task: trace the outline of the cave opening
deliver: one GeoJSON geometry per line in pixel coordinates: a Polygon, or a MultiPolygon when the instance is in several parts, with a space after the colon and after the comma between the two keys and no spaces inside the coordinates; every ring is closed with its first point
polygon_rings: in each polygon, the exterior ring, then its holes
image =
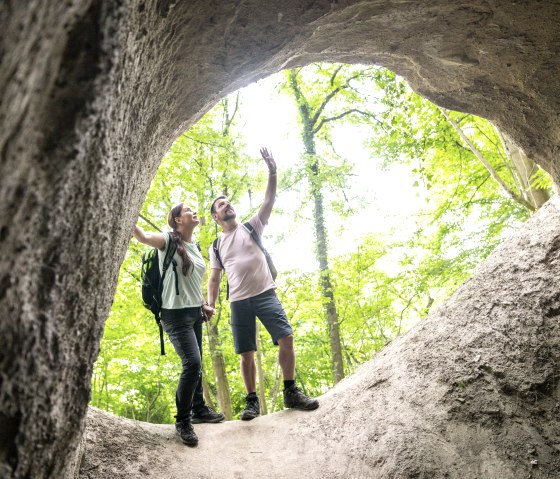
{"type": "MultiPolygon", "coordinates": [[[[7,477],[72,475],[83,430],[93,365],[116,284],[116,264],[120,263],[149,182],[170,142],[226,93],[279,70],[325,60],[382,64],[405,76],[418,91],[447,108],[476,113],[490,119],[530,156],[558,179],[558,55],[557,3],[549,2],[428,3],[424,2],[252,2],[190,3],[188,8],[172,2],[141,3],[76,2],[72,6],[2,3],[2,71],[0,92],[2,111],[1,163],[2,191],[0,301],[8,319],[0,324],[3,339],[1,413],[18,428],[2,446],[1,470],[7,477]],[[46,225],[40,234],[29,226],[46,225]],[[95,54],[95,65],[87,61],[90,53],[95,54]]],[[[546,221],[533,221],[543,234],[524,243],[526,232],[502,259],[503,271],[522,257],[531,259],[505,278],[487,274],[488,281],[502,286],[490,295],[483,282],[476,293],[463,299],[464,315],[485,326],[485,310],[471,298],[478,295],[489,303],[500,297],[486,317],[509,331],[520,321],[527,327],[517,331],[518,343],[504,345],[501,337],[485,352],[502,354],[509,375],[518,364],[507,352],[521,350],[532,318],[542,318],[538,305],[547,304],[545,318],[557,311],[557,298],[546,280],[554,275],[555,248],[543,248],[556,241],[546,221]],[[538,262],[541,247],[548,264],[538,262]]],[[[507,465],[524,452],[520,447],[506,458],[498,450],[494,456],[507,465]]],[[[530,377],[543,361],[538,357],[532,370],[518,370],[520,379],[530,377]]],[[[441,356],[441,364],[451,371],[456,364],[445,361],[454,354],[454,349],[441,356]]],[[[472,331],[457,320],[455,324],[467,339],[472,331]]],[[[509,377],[507,391],[524,389],[509,377]]],[[[465,414],[471,428],[478,416],[465,414]]],[[[550,223],[555,222],[555,209],[550,205],[550,223]]],[[[437,317],[442,324],[451,324],[448,317],[437,317]]],[[[467,444],[456,437],[457,450],[467,444]]],[[[417,439],[417,430],[403,433],[417,439]]],[[[548,332],[542,341],[555,341],[548,332]]],[[[432,363],[434,377],[440,364],[432,363]]],[[[435,326],[427,342],[437,335],[435,326]]],[[[539,468],[548,463],[540,456],[539,468]]],[[[490,397],[490,389],[478,397],[490,397]]],[[[445,382],[447,371],[438,378],[445,382]]]]}
{"type": "MultiPolygon", "coordinates": [[[[178,137],[163,159],[142,207],[138,223],[148,230],[165,230],[168,209],[179,201],[191,206],[202,220],[196,234],[206,263],[209,258],[209,246],[219,231],[208,210],[212,199],[223,193],[236,204],[243,222],[258,210],[266,183],[266,167],[257,153],[260,145],[269,147],[276,156],[280,174],[275,212],[265,234],[265,243],[282,271],[277,290],[289,317],[300,333],[298,378],[313,395],[321,395],[392,340],[408,330],[442,302],[471,275],[478,264],[549,198],[553,183],[532,160],[518,161],[523,153],[486,120],[468,114],[443,110],[413,92],[404,79],[379,66],[318,63],[280,72],[223,98],[196,124],[178,137]],[[328,262],[340,334],[338,346],[343,357],[340,377],[332,363],[335,345],[329,342],[329,327],[322,303],[328,296],[320,287],[320,247],[328,262]],[[313,203],[313,183],[321,184],[322,217],[329,237],[319,246],[313,203]],[[313,162],[321,168],[321,175],[311,174],[313,162]],[[313,152],[305,141],[313,137],[313,152]]],[[[141,255],[147,248],[132,240],[120,274],[120,279],[93,376],[91,404],[125,417],[154,422],[172,422],[174,384],[181,364],[173,351],[158,359],[155,343],[158,339],[150,312],[141,307],[140,288],[141,255]]],[[[227,419],[236,418],[243,403],[243,387],[232,348],[229,306],[222,293],[218,315],[204,329],[204,387],[206,403],[225,411],[227,419]]],[[[274,350],[263,327],[258,334],[259,386],[265,414],[283,407],[279,395],[280,374],[274,350]]]]}

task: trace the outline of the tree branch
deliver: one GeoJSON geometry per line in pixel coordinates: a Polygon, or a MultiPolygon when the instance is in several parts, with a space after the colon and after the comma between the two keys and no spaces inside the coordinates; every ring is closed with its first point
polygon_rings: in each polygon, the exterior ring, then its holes
{"type": "Polygon", "coordinates": [[[139,217],[159,232],[161,232],[161,229],[158,227],[151,221],[147,218],[141,214],[139,214],[139,217]]]}
{"type": "Polygon", "coordinates": [[[357,109],[351,109],[333,117],[322,119],[318,126],[312,130],[315,135],[322,127],[325,124],[332,121],[335,121],[346,116],[350,114],[355,113],[368,117],[373,118],[377,121],[382,124],[375,116],[370,113],[357,109]]]}
{"type": "Polygon", "coordinates": [[[333,86],[337,75],[340,71],[343,68],[344,64],[340,64],[338,68],[334,71],[331,77],[330,82],[331,86],[333,86]]]}
{"type": "Polygon", "coordinates": [[[207,142],[191,137],[185,133],[181,136],[193,141],[201,144],[218,148],[226,149],[226,150],[230,151],[227,146],[222,145],[215,143],[207,142]]]}
{"type": "Polygon", "coordinates": [[[476,157],[478,158],[488,171],[492,177],[497,182],[510,198],[524,207],[531,212],[535,212],[535,208],[528,202],[508,187],[499,175],[482,154],[470,140],[456,122],[449,116],[448,111],[443,108],[438,107],[446,119],[456,131],[476,157]]]}
{"type": "MultiPolygon", "coordinates": [[[[350,81],[361,75],[356,74],[351,77],[342,85],[329,93],[325,98],[313,116],[311,120],[311,126],[315,125],[319,118],[319,117],[327,105],[334,96],[342,90],[348,88],[350,81]]],[[[332,79],[333,81],[338,69],[333,76],[332,79]]],[[[319,131],[320,127],[314,130],[315,131],[319,131]]]]}

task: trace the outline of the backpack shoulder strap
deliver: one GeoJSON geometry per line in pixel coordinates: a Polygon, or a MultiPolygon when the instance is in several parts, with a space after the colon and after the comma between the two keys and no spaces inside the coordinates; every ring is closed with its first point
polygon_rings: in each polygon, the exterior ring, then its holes
{"type": "MultiPolygon", "coordinates": [[[[215,255],[223,271],[224,270],[225,272],[225,269],[219,253],[219,241],[220,237],[217,237],[212,243],[212,247],[215,255]]],[[[226,300],[230,299],[229,298],[229,282],[226,282],[226,300]]]]}
{"type": "Polygon", "coordinates": [[[170,234],[169,235],[169,242],[164,259],[163,266],[163,273],[164,275],[167,269],[168,269],[170,264],[172,263],[177,247],[176,241],[174,237],[170,234]]]}
{"type": "Polygon", "coordinates": [[[242,225],[249,231],[250,235],[253,240],[261,250],[264,255],[270,270],[273,280],[277,277],[277,271],[270,256],[270,255],[263,245],[260,237],[250,223],[251,222],[247,222],[242,225]]]}
{"type": "Polygon", "coordinates": [[[219,251],[219,237],[218,237],[213,241],[212,245],[213,251],[222,269],[225,271],[225,270],[219,251]]]}
{"type": "Polygon", "coordinates": [[[167,270],[172,263],[173,267],[173,270],[175,278],[175,284],[176,294],[179,295],[178,279],[177,266],[177,262],[174,258],[175,253],[177,249],[176,239],[169,233],[169,242],[166,253],[164,258],[161,278],[160,289],[162,289],[165,276],[167,270]]]}
{"type": "Polygon", "coordinates": [[[259,236],[252,225],[251,226],[250,222],[243,223],[243,225],[246,229],[247,229],[251,236],[253,240],[264,253],[264,247],[261,240],[259,236]]]}

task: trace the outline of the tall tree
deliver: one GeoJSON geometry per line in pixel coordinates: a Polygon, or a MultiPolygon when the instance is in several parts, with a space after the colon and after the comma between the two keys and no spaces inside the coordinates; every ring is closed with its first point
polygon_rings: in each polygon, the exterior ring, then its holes
{"type": "Polygon", "coordinates": [[[316,244],[316,255],[320,271],[320,282],[328,328],[334,381],[338,383],[344,376],[344,371],[342,351],[337,313],[328,261],[328,237],[325,224],[324,211],[324,201],[320,176],[320,168],[315,143],[316,126],[319,119],[320,111],[314,111],[309,102],[301,90],[296,70],[291,69],[290,73],[289,84],[294,95],[300,116],[301,124],[301,135],[305,151],[306,166],[308,179],[314,206],[314,221],[316,244]]]}
{"type": "MultiPolygon", "coordinates": [[[[335,383],[344,378],[344,364],[341,337],[339,327],[339,316],[337,310],[331,272],[329,267],[327,221],[325,217],[325,186],[333,177],[332,172],[317,151],[317,140],[328,146],[330,142],[330,126],[334,122],[365,114],[355,106],[361,99],[353,84],[366,75],[364,69],[343,65],[328,65],[316,64],[304,70],[293,69],[288,71],[284,86],[284,90],[290,93],[298,109],[304,154],[305,172],[313,205],[316,255],[320,273],[320,286],[327,323],[331,357],[331,364],[335,383]]],[[[335,172],[340,177],[341,169],[335,172]]]]}

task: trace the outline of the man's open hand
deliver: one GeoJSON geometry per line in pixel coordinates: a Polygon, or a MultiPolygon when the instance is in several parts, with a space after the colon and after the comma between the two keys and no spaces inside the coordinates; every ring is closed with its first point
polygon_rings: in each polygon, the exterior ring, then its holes
{"type": "Polygon", "coordinates": [[[267,165],[270,174],[275,174],[277,169],[276,164],[271,151],[264,147],[260,149],[260,151],[261,155],[267,165]]]}

